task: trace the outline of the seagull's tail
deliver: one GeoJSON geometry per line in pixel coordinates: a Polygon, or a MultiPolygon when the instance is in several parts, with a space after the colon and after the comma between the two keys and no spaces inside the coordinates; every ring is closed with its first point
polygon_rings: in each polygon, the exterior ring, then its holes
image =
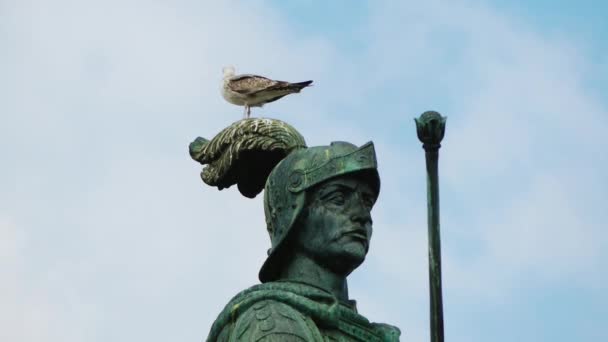
{"type": "Polygon", "coordinates": [[[294,92],[299,92],[304,88],[309,86],[314,82],[311,80],[307,81],[294,83],[289,83],[288,88],[290,90],[294,92]]]}

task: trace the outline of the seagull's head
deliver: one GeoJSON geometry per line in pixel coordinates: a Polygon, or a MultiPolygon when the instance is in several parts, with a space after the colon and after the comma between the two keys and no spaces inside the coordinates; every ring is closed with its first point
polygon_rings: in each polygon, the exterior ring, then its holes
{"type": "Polygon", "coordinates": [[[231,77],[235,75],[235,68],[232,66],[224,66],[222,70],[223,74],[223,78],[225,79],[231,77]]]}

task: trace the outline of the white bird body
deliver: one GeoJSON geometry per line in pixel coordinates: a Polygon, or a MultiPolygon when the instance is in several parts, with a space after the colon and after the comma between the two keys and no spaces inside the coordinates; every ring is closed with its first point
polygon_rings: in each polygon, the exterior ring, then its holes
{"type": "Polygon", "coordinates": [[[293,83],[268,79],[262,76],[250,74],[235,75],[235,70],[231,67],[226,67],[223,71],[224,75],[222,89],[221,88],[222,95],[227,102],[240,106],[245,106],[245,116],[249,117],[251,107],[262,107],[264,104],[275,101],[287,95],[300,92],[304,88],[310,85],[312,81],[293,83]]]}

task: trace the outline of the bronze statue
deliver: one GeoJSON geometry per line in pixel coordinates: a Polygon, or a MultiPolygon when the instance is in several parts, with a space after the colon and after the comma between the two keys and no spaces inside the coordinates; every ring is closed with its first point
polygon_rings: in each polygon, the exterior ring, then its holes
{"type": "Polygon", "coordinates": [[[206,341],[399,341],[400,332],[398,328],[386,324],[372,323],[357,312],[356,303],[348,295],[347,276],[364,261],[369,248],[372,231],[371,211],[379,193],[380,185],[374,146],[371,142],[359,147],[346,142],[334,142],[327,146],[307,147],[303,138],[295,129],[282,121],[270,119],[245,119],[232,124],[210,141],[198,137],[190,146],[190,155],[206,167],[200,172],[204,182],[222,189],[236,184],[243,195],[252,198],[264,189],[264,205],[267,228],[271,242],[268,256],[259,273],[261,283],[239,293],[229,302],[213,324],[206,341]]]}

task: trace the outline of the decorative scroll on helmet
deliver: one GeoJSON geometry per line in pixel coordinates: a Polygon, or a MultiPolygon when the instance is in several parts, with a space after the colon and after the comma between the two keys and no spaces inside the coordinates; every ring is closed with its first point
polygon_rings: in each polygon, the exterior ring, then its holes
{"type": "Polygon", "coordinates": [[[283,158],[296,149],[306,148],[306,143],[301,134],[288,124],[280,120],[261,118],[253,118],[238,121],[227,127],[210,140],[198,137],[190,144],[189,149],[191,157],[202,165],[206,165],[201,172],[201,177],[204,182],[221,190],[236,184],[240,192],[246,197],[253,198],[263,190],[268,176],[272,170],[283,158]]]}

